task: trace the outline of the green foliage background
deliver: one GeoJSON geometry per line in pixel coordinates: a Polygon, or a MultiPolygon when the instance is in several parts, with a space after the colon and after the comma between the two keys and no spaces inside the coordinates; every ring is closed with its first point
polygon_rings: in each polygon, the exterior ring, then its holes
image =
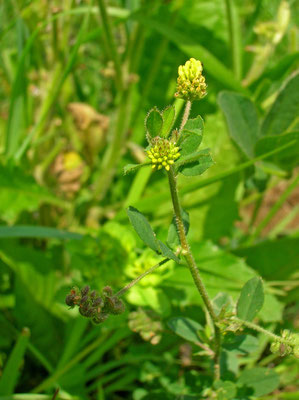
{"type": "MultiPolygon", "coordinates": [[[[214,163],[202,176],[180,176],[179,184],[183,207],[189,212],[190,226],[189,239],[209,294],[213,298],[224,292],[235,302],[244,283],[259,275],[264,283],[264,305],[255,318],[260,325],[278,334],[285,328],[295,331],[298,327],[299,240],[298,231],[298,179],[299,139],[298,6],[296,1],[260,0],[171,0],[71,1],[3,0],[0,7],[0,400],[52,399],[55,389],[59,387],[58,399],[200,399],[213,384],[208,357],[202,353],[197,340],[210,334],[199,295],[186,268],[172,261],[143,280],[125,295],[127,312],[96,327],[65,305],[64,299],[71,287],[88,284],[99,291],[107,284],[117,290],[162,259],[145,246],[130,226],[125,209],[132,205],[145,214],[161,240],[166,240],[173,213],[163,172],[152,174],[149,165],[132,174],[123,175],[123,166],[144,161],[146,145],[144,123],[148,110],[154,106],[162,110],[171,103],[176,107],[176,127],[180,122],[184,102],[174,98],[178,66],[191,57],[202,60],[209,94],[192,106],[191,117],[202,116],[204,123],[202,146],[210,149],[214,163]],[[108,38],[101,11],[104,3],[113,36],[108,38]],[[291,207],[281,213],[288,201],[291,207]]],[[[294,357],[281,358],[270,353],[268,338],[246,330],[241,336],[228,335],[224,342],[221,367],[224,381],[216,384],[219,399],[296,399],[299,395],[296,385],[299,367],[294,357]]]]}

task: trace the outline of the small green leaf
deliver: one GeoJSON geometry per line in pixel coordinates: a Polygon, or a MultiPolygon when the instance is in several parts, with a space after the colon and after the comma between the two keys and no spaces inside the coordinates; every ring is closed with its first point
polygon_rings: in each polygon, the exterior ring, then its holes
{"type": "Polygon", "coordinates": [[[254,157],[254,147],[259,135],[259,124],[256,109],[250,99],[238,93],[223,91],[218,95],[218,102],[226,118],[230,135],[234,141],[246,156],[250,158],[254,157]]]}
{"type": "Polygon", "coordinates": [[[254,277],[245,283],[242,289],[237,305],[237,317],[246,321],[251,321],[260,310],[262,308],[264,301],[264,294],[263,289],[262,278],[254,277]]]}
{"type": "Polygon", "coordinates": [[[160,133],[162,129],[163,123],[163,119],[161,113],[156,107],[149,111],[145,120],[145,122],[146,132],[152,137],[158,136],[160,133]]]}
{"type": "Polygon", "coordinates": [[[179,336],[183,338],[196,344],[200,342],[197,332],[203,329],[202,325],[201,325],[197,322],[188,318],[182,317],[176,317],[169,320],[168,323],[169,328],[173,331],[179,336]]]}
{"type": "Polygon", "coordinates": [[[259,345],[259,341],[255,336],[249,335],[237,335],[234,333],[230,332],[225,335],[225,336],[222,343],[223,349],[229,352],[232,352],[245,355],[245,354],[249,354],[254,352],[258,350],[259,345]]]}
{"type": "Polygon", "coordinates": [[[298,118],[299,112],[299,71],[297,71],[288,78],[281,89],[275,101],[267,115],[264,121],[261,129],[262,135],[279,135],[285,132],[290,129],[293,124],[295,119],[298,118]]]}
{"type": "Polygon", "coordinates": [[[171,249],[162,242],[159,239],[158,241],[161,253],[164,257],[171,259],[177,263],[180,264],[180,259],[173,253],[171,249]]]}
{"type": "MultiPolygon", "coordinates": [[[[179,245],[180,242],[177,230],[176,221],[175,217],[174,216],[168,230],[167,243],[169,246],[173,248],[179,245]]],[[[186,235],[188,234],[189,228],[189,214],[183,209],[181,209],[182,217],[186,235]]]]}
{"type": "Polygon", "coordinates": [[[136,171],[136,170],[141,168],[145,166],[147,166],[151,164],[150,162],[145,162],[147,163],[135,164],[127,164],[124,168],[124,175],[125,175],[132,172],[136,171]]]}
{"type": "Polygon", "coordinates": [[[149,223],[142,213],[141,213],[136,209],[135,208],[130,206],[127,211],[128,216],[132,225],[142,241],[155,251],[160,252],[160,250],[156,236],[151,227],[149,223]]]}
{"type": "Polygon", "coordinates": [[[213,307],[215,312],[218,317],[222,311],[228,311],[232,309],[232,300],[231,296],[227,293],[221,292],[219,292],[212,301],[213,307]]]}
{"type": "Polygon", "coordinates": [[[252,395],[257,397],[265,395],[274,391],[279,385],[279,377],[277,373],[273,369],[258,367],[250,369],[245,369],[241,374],[237,382],[238,386],[243,386],[253,389],[252,395]]]}
{"type": "Polygon", "coordinates": [[[166,137],[168,137],[175,120],[175,115],[176,113],[175,108],[173,105],[169,105],[163,110],[162,115],[163,121],[163,125],[161,133],[161,136],[166,137]]]}
{"type": "Polygon", "coordinates": [[[202,135],[202,133],[204,125],[203,120],[199,114],[196,118],[190,119],[187,121],[183,129],[183,131],[196,134],[200,136],[202,135]]]}
{"type": "Polygon", "coordinates": [[[186,176],[193,176],[200,175],[213,165],[214,163],[210,154],[209,149],[205,149],[198,152],[195,152],[180,158],[178,160],[175,164],[176,167],[179,172],[186,176]]]}
{"type": "Polygon", "coordinates": [[[202,139],[203,125],[203,120],[199,115],[197,118],[188,120],[183,130],[178,143],[180,147],[180,154],[183,156],[188,155],[196,151],[201,143],[202,139]]]}
{"type": "Polygon", "coordinates": [[[216,381],[214,384],[215,389],[217,389],[217,400],[227,400],[235,398],[235,396],[237,392],[237,389],[236,384],[230,381],[224,381],[218,380],[220,381],[216,381]]]}

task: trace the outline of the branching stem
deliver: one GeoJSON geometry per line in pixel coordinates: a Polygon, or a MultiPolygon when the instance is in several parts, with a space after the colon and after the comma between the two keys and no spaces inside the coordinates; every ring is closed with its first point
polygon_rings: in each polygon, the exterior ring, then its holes
{"type": "Polygon", "coordinates": [[[218,319],[213,308],[212,304],[202,280],[197,266],[188,243],[184,227],[182,216],[181,207],[179,202],[176,179],[175,173],[172,166],[168,172],[168,176],[170,189],[177,228],[182,248],[182,253],[185,258],[195,284],[202,298],[210,316],[213,322],[215,334],[214,359],[214,363],[215,379],[220,379],[220,358],[221,336],[220,330],[217,324],[218,319]]]}
{"type": "Polygon", "coordinates": [[[277,342],[282,343],[288,345],[292,344],[292,342],[277,335],[251,322],[242,320],[237,317],[233,317],[233,320],[251,329],[262,333],[270,337],[277,342]]]}
{"type": "Polygon", "coordinates": [[[115,295],[115,296],[120,297],[124,294],[142,279],[146,276],[154,271],[158,268],[163,265],[167,262],[171,260],[167,258],[167,259],[162,260],[162,261],[150,268],[142,274],[137,277],[137,278],[133,280],[118,292],[115,295]]]}

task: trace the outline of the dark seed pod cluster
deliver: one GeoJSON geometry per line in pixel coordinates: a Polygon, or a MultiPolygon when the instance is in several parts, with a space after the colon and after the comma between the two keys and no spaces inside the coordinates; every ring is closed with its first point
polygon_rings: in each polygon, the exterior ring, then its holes
{"type": "Polygon", "coordinates": [[[122,301],[116,296],[114,296],[111,287],[107,286],[103,288],[101,297],[95,290],[91,291],[88,285],[80,289],[76,287],[72,288],[70,292],[66,297],[65,301],[68,306],[72,308],[78,305],[80,314],[85,317],[91,318],[93,323],[98,324],[104,322],[108,318],[110,314],[115,315],[121,314],[125,311],[125,307],[122,301]]]}

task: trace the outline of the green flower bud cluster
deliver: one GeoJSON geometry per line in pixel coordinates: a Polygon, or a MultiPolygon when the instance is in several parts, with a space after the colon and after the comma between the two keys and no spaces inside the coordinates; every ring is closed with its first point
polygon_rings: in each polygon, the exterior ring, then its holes
{"type": "Polygon", "coordinates": [[[176,145],[176,143],[164,138],[156,137],[152,141],[152,145],[147,152],[147,154],[150,159],[152,163],[152,168],[160,170],[164,167],[168,172],[171,165],[174,164],[175,160],[180,157],[179,149],[176,145]]]}
{"type": "Polygon", "coordinates": [[[286,343],[281,342],[279,341],[275,341],[271,344],[270,349],[272,353],[278,353],[281,355],[279,356],[284,356],[293,354],[296,358],[299,358],[299,335],[295,333],[292,333],[288,330],[283,330],[282,335],[282,339],[284,339],[286,343]]]}
{"type": "Polygon", "coordinates": [[[183,65],[180,65],[178,69],[177,87],[177,91],[175,94],[176,97],[192,101],[200,99],[206,95],[206,90],[207,86],[205,82],[205,78],[202,74],[203,68],[202,63],[198,60],[192,58],[183,65]]]}
{"type": "Polygon", "coordinates": [[[65,302],[71,309],[78,305],[80,314],[83,316],[91,319],[93,323],[98,324],[105,321],[109,316],[110,314],[115,315],[121,314],[125,311],[125,307],[123,303],[117,296],[113,296],[113,292],[111,288],[107,285],[102,291],[102,297],[94,290],[90,292],[89,286],[84,286],[81,290],[76,287],[72,288],[70,292],[66,297],[65,302]]]}

